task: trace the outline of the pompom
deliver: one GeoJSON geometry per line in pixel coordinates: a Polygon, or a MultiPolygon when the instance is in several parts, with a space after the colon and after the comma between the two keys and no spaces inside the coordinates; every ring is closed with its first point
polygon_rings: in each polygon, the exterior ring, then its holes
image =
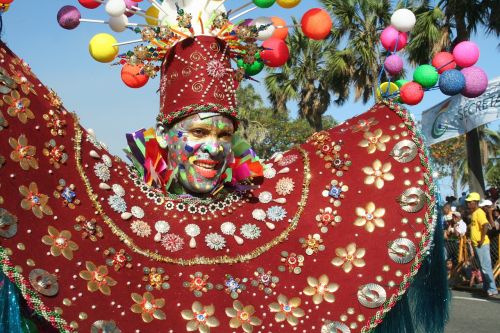
{"type": "Polygon", "coordinates": [[[465,87],[462,91],[461,94],[466,97],[473,98],[477,97],[483,94],[486,90],[488,86],[488,78],[486,73],[479,67],[474,66],[472,67],[465,68],[461,71],[465,78],[465,87]]]}
{"type": "Polygon", "coordinates": [[[465,41],[456,45],[453,51],[453,55],[455,59],[456,64],[462,68],[466,68],[474,65],[478,61],[480,53],[479,49],[475,43],[469,41],[465,41]]]}
{"type": "Polygon", "coordinates": [[[400,92],[400,98],[403,103],[410,105],[415,105],[421,102],[424,96],[424,91],[421,85],[415,82],[409,82],[407,83],[401,87],[400,92]]]}
{"type": "Polygon", "coordinates": [[[391,17],[391,25],[395,27],[398,31],[404,32],[408,32],[412,30],[414,27],[416,23],[416,18],[413,12],[407,9],[403,8],[404,9],[399,9],[394,12],[391,17]]]}
{"type": "Polygon", "coordinates": [[[384,67],[387,72],[391,75],[396,75],[402,71],[403,67],[403,60],[398,55],[394,54],[386,58],[384,62],[384,67]]]}
{"type": "Polygon", "coordinates": [[[451,96],[455,95],[459,93],[464,89],[466,84],[464,75],[458,70],[452,69],[453,70],[448,70],[442,73],[439,80],[439,87],[441,92],[446,95],[451,96]]]}
{"type": "Polygon", "coordinates": [[[434,86],[438,81],[439,77],[439,75],[435,67],[425,64],[426,65],[421,65],[417,67],[413,75],[413,80],[418,83],[425,88],[430,88],[434,86]]]}
{"type": "Polygon", "coordinates": [[[456,68],[456,64],[454,60],[454,58],[452,54],[448,52],[439,52],[433,57],[432,61],[432,65],[437,69],[439,74],[443,73],[443,72],[448,70],[455,69],[456,68]]]}

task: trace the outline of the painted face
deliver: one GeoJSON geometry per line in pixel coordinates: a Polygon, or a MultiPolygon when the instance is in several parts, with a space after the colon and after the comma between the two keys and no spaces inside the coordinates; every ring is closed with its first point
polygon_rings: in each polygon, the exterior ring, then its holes
{"type": "Polygon", "coordinates": [[[216,113],[200,113],[188,117],[176,123],[173,127],[169,129],[165,138],[167,143],[169,167],[173,170],[178,168],[177,183],[183,187],[187,193],[209,193],[220,183],[222,175],[233,158],[232,149],[232,138],[234,131],[234,126],[232,120],[216,113]]]}

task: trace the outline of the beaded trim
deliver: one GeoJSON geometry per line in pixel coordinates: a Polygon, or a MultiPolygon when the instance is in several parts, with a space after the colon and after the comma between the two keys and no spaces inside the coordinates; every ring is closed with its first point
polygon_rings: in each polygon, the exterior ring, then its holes
{"type": "Polygon", "coordinates": [[[310,167],[310,162],[307,151],[300,147],[296,147],[303,157],[304,165],[304,176],[301,199],[298,204],[298,208],[288,227],[278,236],[271,241],[259,247],[248,253],[234,257],[226,256],[212,257],[214,258],[197,257],[192,259],[174,258],[158,254],[138,247],[130,237],[117,226],[112,219],[107,216],[84,171],[81,159],[81,144],[83,132],[79,125],[78,118],[74,114],[74,121],[75,135],[74,139],[75,145],[75,156],[76,166],[81,178],[85,185],[87,193],[95,208],[113,233],[126,245],[133,251],[144,256],[156,261],[181,265],[185,266],[198,265],[231,264],[246,262],[255,258],[266,252],[275,246],[285,241],[290,233],[297,228],[301,216],[305,208],[308,198],[311,178],[310,167]]]}
{"type": "Polygon", "coordinates": [[[424,174],[425,183],[428,189],[426,192],[426,197],[428,201],[428,206],[424,221],[426,227],[426,231],[423,235],[419,243],[419,250],[413,263],[410,268],[410,272],[404,275],[403,280],[400,284],[397,293],[393,294],[361,329],[361,333],[368,333],[373,332],[376,327],[382,322],[385,316],[403,296],[413,281],[427,255],[428,250],[432,243],[432,237],[436,222],[436,197],[435,199],[436,187],[431,177],[432,171],[429,161],[425,154],[425,147],[421,135],[416,128],[415,124],[408,111],[398,104],[389,99],[382,101],[403,120],[405,125],[411,131],[411,138],[418,148],[420,161],[426,172],[424,174]]]}
{"type": "Polygon", "coordinates": [[[238,121],[239,117],[237,112],[235,108],[231,107],[226,107],[222,105],[213,103],[207,103],[203,104],[192,104],[184,107],[175,112],[170,113],[166,115],[162,113],[159,114],[156,119],[158,124],[161,124],[165,126],[170,126],[174,122],[179,119],[193,114],[205,112],[214,112],[229,116],[234,119],[238,121]]]}
{"type": "Polygon", "coordinates": [[[61,332],[66,333],[74,332],[72,328],[67,323],[57,312],[51,310],[46,306],[44,304],[40,298],[38,293],[30,286],[30,284],[14,266],[7,255],[7,249],[1,246],[0,247],[0,265],[3,272],[17,287],[20,291],[22,296],[26,301],[29,307],[38,315],[50,323],[61,332]]]}

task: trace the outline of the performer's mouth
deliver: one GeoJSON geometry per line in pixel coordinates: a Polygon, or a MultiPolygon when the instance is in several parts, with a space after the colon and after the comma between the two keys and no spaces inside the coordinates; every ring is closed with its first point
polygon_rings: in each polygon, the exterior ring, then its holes
{"type": "Polygon", "coordinates": [[[193,162],[193,165],[198,174],[205,178],[210,179],[211,179],[217,176],[218,170],[219,162],[211,160],[197,160],[193,162]]]}

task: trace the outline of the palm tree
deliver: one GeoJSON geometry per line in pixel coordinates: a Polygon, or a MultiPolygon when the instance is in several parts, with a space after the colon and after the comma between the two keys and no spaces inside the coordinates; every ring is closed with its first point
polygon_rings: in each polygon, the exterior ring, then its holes
{"type": "MultiPolygon", "coordinates": [[[[287,113],[286,103],[290,101],[297,101],[299,108],[299,116],[307,120],[316,131],[323,130],[323,116],[332,102],[339,105],[345,102],[349,93],[348,84],[350,76],[349,56],[348,52],[341,52],[337,50],[337,43],[329,41],[316,41],[305,37],[301,30],[295,29],[287,41],[292,55],[285,66],[278,69],[271,69],[265,80],[270,99],[276,112],[287,113]]],[[[295,18],[293,23],[297,24],[295,18]]]]}
{"type": "Polygon", "coordinates": [[[350,65],[351,81],[354,87],[356,101],[360,99],[365,103],[376,93],[379,78],[378,77],[381,67],[381,62],[385,53],[379,46],[379,37],[382,30],[389,25],[391,9],[391,4],[389,0],[319,0],[331,14],[334,21],[334,29],[337,39],[346,41],[346,48],[342,51],[351,61],[350,65]]]}
{"type": "MultiPolygon", "coordinates": [[[[498,35],[500,34],[500,5],[498,0],[440,0],[435,8],[429,7],[429,1],[424,1],[417,16],[417,24],[412,32],[413,42],[407,49],[411,61],[418,64],[429,62],[434,53],[453,46],[462,41],[468,40],[472,34],[482,27],[488,32],[498,35]],[[436,45],[430,53],[428,46],[436,45]]],[[[471,190],[479,192],[484,191],[484,179],[482,171],[481,155],[480,150],[481,134],[479,129],[475,129],[466,133],[467,149],[467,162],[461,168],[462,175],[467,176],[471,190]]]]}

